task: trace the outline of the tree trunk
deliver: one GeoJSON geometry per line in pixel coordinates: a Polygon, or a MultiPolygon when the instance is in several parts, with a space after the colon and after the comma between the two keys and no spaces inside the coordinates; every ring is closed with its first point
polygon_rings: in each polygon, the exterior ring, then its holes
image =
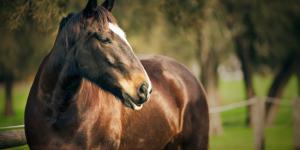
{"type": "MultiPolygon", "coordinates": [[[[219,106],[220,102],[220,100],[218,92],[218,72],[217,74],[218,60],[214,50],[210,50],[204,46],[203,47],[202,38],[202,34],[201,30],[198,30],[198,36],[197,40],[198,48],[197,54],[198,58],[197,57],[199,68],[200,66],[201,73],[200,78],[203,85],[206,91],[207,95],[208,104],[210,108],[219,106]],[[200,57],[202,59],[199,59],[199,55],[200,57]]],[[[223,133],[222,121],[221,120],[220,113],[213,113],[215,114],[210,114],[210,134],[215,135],[219,135],[223,133]]]]}
{"type": "MultiPolygon", "coordinates": [[[[246,99],[249,100],[254,97],[256,96],[255,91],[253,85],[253,75],[251,66],[250,61],[251,63],[251,53],[255,51],[254,42],[257,37],[254,26],[253,21],[249,12],[248,12],[243,15],[242,23],[245,28],[245,31],[243,31],[236,36],[234,37],[235,43],[235,49],[238,57],[241,63],[242,70],[244,79],[244,84],[246,92],[246,99]]],[[[251,106],[250,104],[247,108],[246,121],[246,125],[251,125],[252,127],[251,116],[251,106]]]]}
{"type": "MultiPolygon", "coordinates": [[[[240,61],[244,80],[244,84],[246,92],[246,99],[249,100],[254,97],[255,97],[255,91],[253,85],[253,76],[252,69],[250,63],[249,52],[249,48],[241,36],[236,36],[235,39],[235,46],[236,53],[240,61]]],[[[248,107],[247,105],[246,123],[247,126],[252,125],[251,120],[252,120],[251,117],[251,105],[249,105],[248,107]]]]}
{"type": "Polygon", "coordinates": [[[255,98],[251,109],[253,109],[251,112],[253,113],[251,119],[254,119],[250,122],[254,123],[252,125],[254,135],[254,149],[257,150],[265,150],[265,136],[264,132],[265,126],[265,118],[263,114],[264,114],[265,110],[265,102],[260,98],[255,98]]]}
{"type": "MultiPolygon", "coordinates": [[[[297,78],[298,83],[297,81],[298,84],[298,97],[300,97],[300,68],[299,67],[300,63],[300,59],[297,59],[296,62],[295,66],[297,67],[295,67],[297,78]]],[[[296,57],[299,58],[299,56],[296,57]]]]}
{"type": "MultiPolygon", "coordinates": [[[[295,100],[294,109],[294,131],[295,129],[294,135],[295,133],[294,137],[295,137],[294,141],[295,147],[294,149],[296,150],[300,150],[300,109],[299,111],[300,103],[300,68],[295,68],[298,70],[296,70],[298,85],[297,85],[298,87],[297,96],[295,100]]],[[[298,61],[296,64],[296,66],[299,66],[300,62],[299,58],[298,61]]]]}
{"type": "Polygon", "coordinates": [[[13,84],[13,80],[12,78],[8,78],[4,81],[5,83],[5,101],[4,114],[6,117],[11,116],[14,114],[13,107],[12,96],[13,84]]]}
{"type": "Polygon", "coordinates": [[[299,110],[300,106],[300,99],[299,94],[295,99],[294,106],[293,105],[294,110],[293,112],[294,132],[294,147],[295,145],[294,149],[296,150],[300,150],[300,108],[299,110]]]}
{"type": "Polygon", "coordinates": [[[297,58],[295,58],[293,54],[290,54],[285,60],[283,64],[280,69],[275,76],[270,88],[269,89],[267,102],[266,107],[266,116],[267,124],[271,125],[275,118],[275,116],[279,108],[279,105],[275,104],[275,100],[278,99],[278,101],[281,97],[283,92],[284,87],[286,86],[294,71],[295,66],[295,62],[297,58]]]}
{"type": "MultiPolygon", "coordinates": [[[[203,61],[202,60],[201,67],[202,70],[201,75],[201,81],[205,82],[204,83],[204,86],[206,90],[209,107],[211,108],[220,106],[220,100],[218,90],[218,84],[217,61],[213,51],[211,50],[210,50],[207,57],[208,58],[203,61]]],[[[214,114],[210,114],[210,134],[215,135],[219,135],[223,133],[222,121],[221,120],[220,113],[212,113],[214,114]]]]}
{"type": "MultiPolygon", "coordinates": [[[[206,71],[202,73],[202,80],[206,79],[206,84],[205,86],[207,94],[208,101],[210,108],[216,107],[220,106],[220,100],[218,90],[218,82],[217,65],[213,64],[209,65],[212,61],[208,61],[207,63],[203,63],[203,67],[201,68],[208,67],[206,71]]],[[[222,121],[220,115],[220,113],[213,113],[211,114],[210,115],[210,134],[215,135],[219,135],[223,133],[222,121]]],[[[211,58],[210,58],[210,60],[215,60],[211,58]]]]}

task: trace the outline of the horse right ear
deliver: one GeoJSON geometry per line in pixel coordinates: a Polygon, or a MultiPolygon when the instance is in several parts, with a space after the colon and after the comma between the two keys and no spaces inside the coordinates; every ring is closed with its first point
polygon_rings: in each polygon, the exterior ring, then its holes
{"type": "Polygon", "coordinates": [[[89,17],[91,16],[96,9],[97,7],[97,0],[89,0],[84,10],[83,11],[84,16],[89,17]]]}
{"type": "Polygon", "coordinates": [[[105,0],[102,5],[102,6],[108,10],[109,11],[111,11],[113,7],[114,3],[114,0],[105,0]]]}

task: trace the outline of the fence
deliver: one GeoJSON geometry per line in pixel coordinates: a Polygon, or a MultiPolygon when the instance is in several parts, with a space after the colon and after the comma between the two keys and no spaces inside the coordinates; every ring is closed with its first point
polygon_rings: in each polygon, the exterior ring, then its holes
{"type": "MultiPolygon", "coordinates": [[[[245,101],[239,102],[218,107],[210,108],[210,114],[219,113],[239,108],[243,107],[252,106],[251,108],[252,116],[254,140],[255,150],[263,150],[265,147],[265,138],[264,134],[265,122],[265,103],[273,103],[277,105],[284,105],[293,106],[294,110],[294,115],[293,113],[294,118],[295,138],[295,150],[300,150],[300,100],[299,98],[295,100],[294,104],[284,104],[277,99],[271,100],[273,98],[260,98],[256,97],[245,101]]],[[[19,146],[26,145],[26,140],[24,130],[24,125],[5,127],[0,128],[0,149],[5,148],[9,148],[19,146]]]]}
{"type": "Polygon", "coordinates": [[[276,105],[280,105],[287,106],[293,108],[293,115],[295,134],[294,142],[295,146],[295,150],[300,150],[300,98],[296,98],[294,102],[295,103],[286,102],[284,103],[278,99],[266,97],[256,97],[245,101],[239,102],[223,106],[212,108],[210,108],[210,114],[219,113],[239,108],[243,107],[252,106],[251,109],[251,119],[253,132],[254,142],[254,149],[257,150],[264,150],[265,148],[265,139],[264,130],[266,126],[265,109],[265,104],[268,103],[272,103],[276,105]]]}
{"type": "Polygon", "coordinates": [[[7,148],[9,148],[18,146],[27,145],[24,131],[22,128],[20,129],[12,127],[4,127],[6,128],[1,128],[0,133],[0,149],[7,148]]]}

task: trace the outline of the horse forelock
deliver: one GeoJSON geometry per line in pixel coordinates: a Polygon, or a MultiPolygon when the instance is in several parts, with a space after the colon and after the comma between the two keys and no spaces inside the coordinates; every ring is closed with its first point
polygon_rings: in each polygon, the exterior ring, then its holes
{"type": "Polygon", "coordinates": [[[65,41],[64,45],[68,50],[78,39],[78,38],[82,36],[86,32],[88,28],[94,28],[94,30],[103,31],[108,30],[109,28],[109,23],[117,24],[116,20],[112,14],[107,10],[101,6],[98,6],[94,11],[93,15],[88,17],[84,16],[83,12],[77,13],[71,13],[69,14],[61,20],[59,28],[58,36],[61,36],[60,40],[61,40],[65,41]]]}

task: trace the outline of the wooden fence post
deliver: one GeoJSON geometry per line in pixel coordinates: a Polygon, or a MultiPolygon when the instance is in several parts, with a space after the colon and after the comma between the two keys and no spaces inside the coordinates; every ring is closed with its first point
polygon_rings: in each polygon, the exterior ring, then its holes
{"type": "Polygon", "coordinates": [[[295,150],[300,150],[300,97],[298,97],[295,99],[294,108],[294,127],[295,133],[294,131],[295,137],[295,150]]]}
{"type": "Polygon", "coordinates": [[[251,108],[252,117],[253,128],[254,138],[255,150],[264,150],[265,148],[265,139],[264,134],[265,120],[264,122],[265,116],[265,101],[261,100],[263,99],[255,98],[253,104],[253,105],[251,108]]]}

